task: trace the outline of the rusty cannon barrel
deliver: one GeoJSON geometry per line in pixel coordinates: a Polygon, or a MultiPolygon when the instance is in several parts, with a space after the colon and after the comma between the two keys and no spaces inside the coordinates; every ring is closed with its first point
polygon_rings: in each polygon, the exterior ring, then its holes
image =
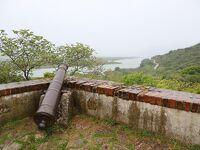
{"type": "Polygon", "coordinates": [[[44,129],[48,127],[52,126],[55,121],[55,115],[57,106],[61,96],[61,90],[65,74],[65,73],[68,68],[69,67],[65,64],[60,64],[58,68],[56,74],[54,78],[50,84],[43,99],[40,103],[39,109],[37,111],[34,116],[34,120],[37,125],[38,125],[39,129],[44,129]]]}

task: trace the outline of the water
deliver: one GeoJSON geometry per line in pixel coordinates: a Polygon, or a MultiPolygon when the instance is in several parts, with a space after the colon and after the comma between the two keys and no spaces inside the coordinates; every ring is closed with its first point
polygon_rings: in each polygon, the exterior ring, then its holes
{"type": "MultiPolygon", "coordinates": [[[[135,68],[139,67],[140,64],[143,59],[144,58],[130,58],[128,59],[120,59],[115,61],[115,62],[119,62],[121,64],[110,64],[104,65],[104,70],[113,70],[117,67],[122,68],[135,68]]],[[[42,69],[37,69],[33,71],[33,77],[43,77],[43,74],[46,72],[52,72],[56,71],[56,68],[46,68],[42,69]]]]}
{"type": "Polygon", "coordinates": [[[122,68],[120,69],[124,68],[128,69],[129,68],[135,68],[139,67],[141,62],[143,59],[144,58],[131,58],[129,59],[120,59],[115,61],[115,62],[119,62],[121,64],[110,64],[104,65],[105,70],[111,69],[112,70],[113,70],[117,67],[122,68]]]}

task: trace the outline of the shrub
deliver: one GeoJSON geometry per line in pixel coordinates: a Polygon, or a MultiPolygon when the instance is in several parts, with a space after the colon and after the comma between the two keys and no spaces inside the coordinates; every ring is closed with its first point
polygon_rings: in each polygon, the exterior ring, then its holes
{"type": "Polygon", "coordinates": [[[126,75],[123,77],[123,82],[128,85],[138,84],[143,85],[152,86],[156,86],[157,83],[155,82],[157,82],[152,76],[144,75],[144,73],[140,72],[136,73],[134,73],[126,75]]]}
{"type": "Polygon", "coordinates": [[[45,72],[44,74],[44,78],[53,78],[55,75],[55,73],[53,72],[45,72]]]}

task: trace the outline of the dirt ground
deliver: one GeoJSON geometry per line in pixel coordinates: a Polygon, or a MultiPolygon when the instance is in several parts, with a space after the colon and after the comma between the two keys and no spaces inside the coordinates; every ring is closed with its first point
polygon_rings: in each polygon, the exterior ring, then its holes
{"type": "Polygon", "coordinates": [[[0,128],[0,150],[16,150],[20,149],[29,150],[48,150],[53,149],[64,150],[68,149],[91,150],[107,150],[105,149],[112,150],[190,150],[200,150],[200,147],[196,146],[191,146],[185,145],[179,142],[172,139],[168,139],[159,135],[146,131],[133,130],[128,127],[124,125],[118,124],[114,122],[110,119],[103,120],[99,120],[85,115],[76,115],[71,121],[68,127],[64,128],[57,125],[55,125],[45,131],[40,131],[34,123],[32,117],[28,118],[15,120],[11,120],[0,128]]]}

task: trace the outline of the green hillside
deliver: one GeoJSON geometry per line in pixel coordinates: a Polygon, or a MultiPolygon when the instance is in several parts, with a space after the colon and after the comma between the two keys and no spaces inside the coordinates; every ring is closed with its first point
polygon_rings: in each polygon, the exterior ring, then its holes
{"type": "Polygon", "coordinates": [[[137,71],[141,71],[145,73],[157,76],[161,76],[162,78],[171,79],[177,79],[185,81],[198,82],[200,82],[200,44],[198,44],[187,48],[175,50],[173,50],[168,53],[163,55],[159,55],[155,56],[150,59],[147,59],[143,60],[140,66],[137,70],[137,71]],[[156,68],[155,69],[156,63],[158,64],[156,68]]]}

